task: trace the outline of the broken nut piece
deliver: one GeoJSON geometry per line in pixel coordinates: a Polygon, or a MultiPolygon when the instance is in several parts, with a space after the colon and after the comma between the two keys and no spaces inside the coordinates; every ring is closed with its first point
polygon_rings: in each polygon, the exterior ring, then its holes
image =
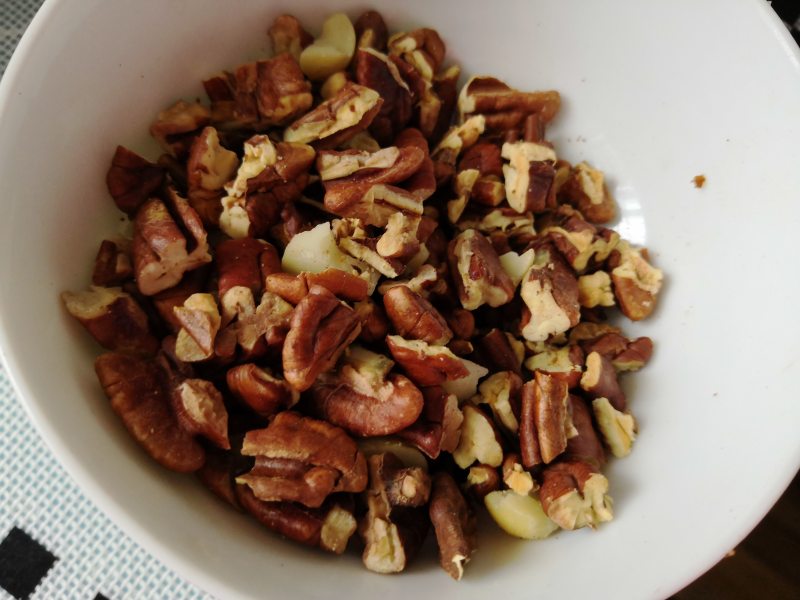
{"type": "Polygon", "coordinates": [[[487,239],[477,231],[469,229],[461,233],[452,240],[448,248],[448,257],[462,306],[468,310],[474,310],[484,304],[495,307],[508,303],[514,297],[515,286],[502,267],[497,254],[487,239]]]}
{"type": "Polygon", "coordinates": [[[650,315],[655,308],[656,298],[662,284],[663,274],[659,269],[653,267],[648,261],[646,251],[634,248],[626,242],[622,241],[616,246],[619,253],[618,265],[611,271],[611,278],[614,285],[614,292],[622,312],[629,318],[634,321],[643,319],[650,315]]]}
{"type": "Polygon", "coordinates": [[[627,456],[631,450],[633,442],[636,438],[637,427],[633,415],[617,410],[607,398],[600,397],[592,400],[592,406],[596,421],[606,443],[614,456],[620,458],[627,456]]]}
{"type": "Polygon", "coordinates": [[[550,519],[564,529],[572,530],[587,526],[594,528],[600,523],[612,520],[613,516],[610,497],[608,495],[608,480],[585,463],[577,461],[565,461],[548,466],[543,472],[543,478],[540,493],[543,508],[550,519]]]}
{"type": "Polygon", "coordinates": [[[476,548],[477,520],[473,512],[467,503],[452,476],[444,472],[439,472],[434,476],[429,511],[430,518],[434,529],[439,550],[439,557],[442,568],[455,580],[459,580],[463,577],[464,566],[470,559],[476,548]]]}
{"type": "Polygon", "coordinates": [[[462,410],[464,417],[459,444],[453,453],[453,459],[460,468],[465,469],[476,462],[498,468],[503,462],[503,449],[492,421],[482,410],[475,406],[466,403],[462,410]]]}

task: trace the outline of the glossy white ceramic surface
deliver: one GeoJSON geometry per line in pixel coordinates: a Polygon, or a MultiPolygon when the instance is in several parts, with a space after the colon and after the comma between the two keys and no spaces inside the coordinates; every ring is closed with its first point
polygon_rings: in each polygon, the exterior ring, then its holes
{"type": "Polygon", "coordinates": [[[573,162],[585,158],[606,172],[623,214],[618,228],[634,242],[646,244],[667,278],[655,317],[627,330],[654,337],[657,353],[648,368],[625,380],[641,433],[630,458],[614,461],[608,471],[617,518],[597,531],[564,532],[544,542],[527,543],[488,532],[460,584],[440,572],[430,548],[403,576],[383,577],[366,572],[355,555],[338,559],[282,541],[204,493],[191,478],[169,474],[150,462],[125,432],[98,388],[91,365],[97,349],[60,308],[58,292],[86,286],[97,243],[117,226],[118,215],[105,189],[104,176],[116,143],[154,154],[145,130],[156,112],[179,97],[198,97],[204,76],[266,54],[269,19],[288,7],[314,30],[329,10],[363,10],[365,2],[291,2],[191,0],[47,1],[20,45],[0,88],[0,340],[7,369],[45,440],[90,498],[138,541],[190,580],[221,598],[458,598],[655,598],[667,596],[713,565],[760,520],[800,465],[800,404],[797,400],[800,346],[796,249],[800,218],[800,54],[767,4],[758,0],[679,0],[657,3],[634,0],[509,2],[449,1],[373,2],[394,29],[424,24],[438,29],[447,43],[449,60],[462,64],[466,73],[489,73],[523,89],[559,89],[564,107],[549,135],[560,154],[573,162]],[[707,186],[695,190],[691,177],[703,173],[707,186]]]}

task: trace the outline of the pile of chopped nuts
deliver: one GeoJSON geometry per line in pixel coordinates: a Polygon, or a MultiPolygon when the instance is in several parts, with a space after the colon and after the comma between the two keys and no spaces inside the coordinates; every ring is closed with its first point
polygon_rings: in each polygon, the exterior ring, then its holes
{"type": "Polygon", "coordinates": [[[330,16],[316,39],[291,15],[279,16],[268,30],[275,55],[204,80],[209,103],[179,101],[159,114],[149,130],[165,151],[154,164],[120,145],[106,177],[110,195],[132,224],[132,238],[105,239],[99,247],[89,291],[62,294],[67,309],[107,351],[95,360],[96,373],[115,413],[151,457],[170,470],[194,473],[213,493],[287,538],[341,555],[357,531],[365,567],[382,574],[403,571],[433,528],[443,569],[457,580],[476,548],[476,506],[483,504],[501,529],[520,538],[541,539],[560,529],[594,527],[613,518],[608,479],[601,473],[609,455],[625,457],[638,432],[619,375],[642,368],[653,353],[649,337],[630,339],[606,320],[606,310],[615,307],[633,321],[652,313],[663,277],[646,255],[604,225],[615,218],[617,208],[600,171],[585,162],[572,166],[545,140],[545,127],[559,112],[559,92],[522,92],[493,77],[475,76],[458,90],[459,67],[444,65],[445,45],[436,30],[425,28],[390,35],[381,14],[369,10],[352,23],[344,13],[330,16]]]}

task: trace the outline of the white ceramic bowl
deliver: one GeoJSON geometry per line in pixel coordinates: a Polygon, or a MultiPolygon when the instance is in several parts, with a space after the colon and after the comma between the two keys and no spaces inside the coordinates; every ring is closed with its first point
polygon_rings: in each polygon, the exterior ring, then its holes
{"type": "Polygon", "coordinates": [[[8,371],[44,439],[89,496],[129,534],[182,575],[221,598],[444,597],[656,598],[669,595],[715,563],[758,522],[788,483],[800,463],[798,382],[800,345],[796,243],[800,222],[800,54],[767,3],[756,0],[603,1],[479,2],[375,2],[394,30],[419,24],[438,28],[448,45],[449,57],[471,73],[492,73],[523,89],[560,89],[565,106],[549,134],[560,153],[572,161],[587,158],[607,172],[622,211],[620,231],[632,241],[648,245],[667,282],[655,317],[629,330],[655,338],[656,356],[646,370],[626,380],[641,430],[633,455],[608,468],[617,518],[597,531],[566,532],[536,544],[487,533],[461,584],[441,573],[432,556],[424,556],[403,576],[385,577],[365,572],[356,556],[337,559],[281,540],[200,490],[191,478],[169,474],[150,461],[125,432],[98,388],[90,362],[97,349],[60,308],[58,292],[85,287],[98,241],[116,226],[118,215],[105,189],[104,176],[116,143],[147,151],[146,130],[156,111],[180,97],[198,96],[202,77],[264,54],[267,48],[266,27],[276,13],[290,9],[313,29],[330,10],[363,10],[364,2],[219,2],[215,0],[48,1],[25,36],[3,80],[0,95],[0,338],[8,371]],[[706,175],[706,188],[694,189],[692,176],[706,175]]]}

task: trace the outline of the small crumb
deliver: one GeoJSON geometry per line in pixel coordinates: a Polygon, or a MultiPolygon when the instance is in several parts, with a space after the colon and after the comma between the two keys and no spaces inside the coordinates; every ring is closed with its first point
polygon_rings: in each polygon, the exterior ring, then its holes
{"type": "Polygon", "coordinates": [[[736,555],[736,550],[735,549],[731,549],[725,556],[726,558],[730,558],[736,555]]]}
{"type": "Polygon", "coordinates": [[[704,175],[700,174],[696,175],[693,179],[694,185],[698,189],[703,187],[706,181],[706,177],[704,175]]]}
{"type": "Polygon", "coordinates": [[[711,395],[714,397],[718,396],[718,392],[715,392],[711,395]]]}

